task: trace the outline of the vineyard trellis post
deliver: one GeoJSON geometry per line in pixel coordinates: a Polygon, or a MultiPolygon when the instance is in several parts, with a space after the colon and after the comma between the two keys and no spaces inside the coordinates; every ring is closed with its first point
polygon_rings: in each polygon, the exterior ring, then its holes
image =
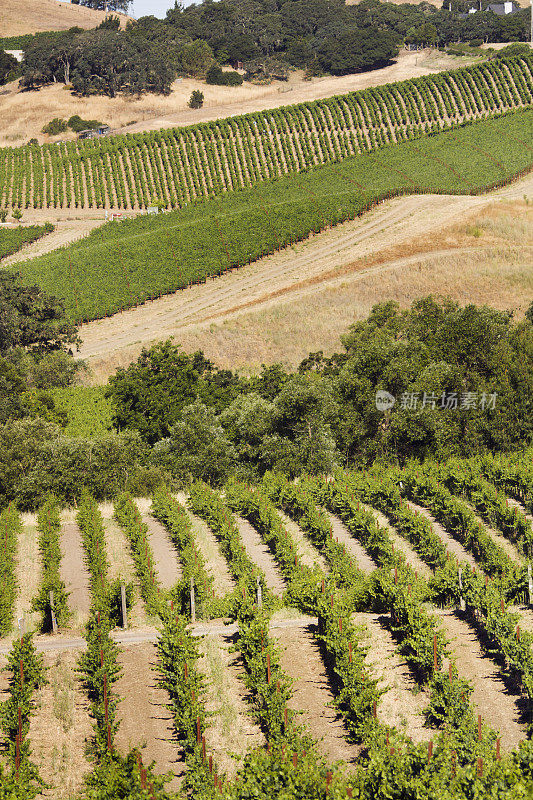
{"type": "Polygon", "coordinates": [[[464,598],[462,593],[463,589],[462,576],[462,568],[459,568],[458,571],[459,588],[460,592],[460,597],[459,602],[461,611],[465,611],[466,610],[466,606],[464,598]]]}
{"type": "Polygon", "coordinates": [[[54,607],[54,594],[51,590],[49,594],[50,608],[51,618],[52,630],[54,634],[57,634],[58,630],[57,622],[54,607]]]}
{"type": "Polygon", "coordinates": [[[190,584],[190,597],[191,619],[192,622],[196,622],[195,594],[194,584],[194,580],[191,575],[190,584]]]}
{"type": "Polygon", "coordinates": [[[259,576],[257,578],[257,602],[258,608],[262,608],[263,603],[262,600],[262,589],[259,576]]]}
{"type": "Polygon", "coordinates": [[[126,589],[124,584],[121,584],[121,595],[122,615],[123,629],[127,629],[128,627],[127,602],[126,601],[126,589]]]}
{"type": "Polygon", "coordinates": [[[533,605],[533,586],[532,569],[531,564],[528,564],[528,595],[529,605],[533,605]]]}

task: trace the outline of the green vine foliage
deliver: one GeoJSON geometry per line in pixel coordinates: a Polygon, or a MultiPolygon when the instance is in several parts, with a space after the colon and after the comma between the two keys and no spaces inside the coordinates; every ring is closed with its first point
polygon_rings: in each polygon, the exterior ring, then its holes
{"type": "Polygon", "coordinates": [[[50,598],[50,592],[53,592],[54,610],[58,626],[66,626],[71,616],[68,604],[68,593],[60,574],[60,565],[62,556],[59,537],[61,529],[60,512],[60,505],[56,498],[52,496],[45,501],[38,513],[39,547],[43,566],[39,591],[32,604],[32,609],[42,613],[41,628],[42,632],[48,632],[52,629],[50,598]]]}
{"type": "MultiPolygon", "coordinates": [[[[47,683],[42,657],[37,654],[31,634],[15,640],[7,660],[7,664],[4,670],[9,676],[8,698],[0,705],[0,724],[7,746],[8,774],[14,786],[14,797],[23,799],[32,798],[39,794],[44,784],[35,765],[31,760],[31,750],[28,738],[31,717],[35,709],[34,693],[47,683]],[[19,749],[20,762],[17,776],[16,763],[17,748],[16,743],[19,727],[19,710],[21,723],[21,739],[19,749]]],[[[0,798],[3,790],[0,786],[0,798]]]]}
{"type": "Polygon", "coordinates": [[[17,549],[17,540],[22,528],[21,519],[15,506],[12,504],[0,513],[0,636],[6,636],[12,629],[17,586],[15,574],[15,561],[17,549]]]}

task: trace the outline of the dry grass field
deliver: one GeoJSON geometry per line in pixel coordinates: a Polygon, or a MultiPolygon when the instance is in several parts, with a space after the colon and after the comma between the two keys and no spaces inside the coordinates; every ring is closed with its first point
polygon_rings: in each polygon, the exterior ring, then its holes
{"type": "MultiPolygon", "coordinates": [[[[0,37],[7,37],[53,30],[66,30],[74,26],[86,29],[93,28],[100,24],[105,17],[105,12],[97,11],[81,6],[55,0],[0,0],[0,37]]],[[[121,22],[124,27],[130,17],[120,14],[121,22]]]]}
{"type": "Polygon", "coordinates": [[[0,132],[0,146],[14,146],[26,143],[31,138],[37,138],[40,143],[75,138],[75,134],[69,132],[53,138],[43,135],[40,130],[53,117],[68,118],[76,113],[87,119],[97,119],[122,132],[137,132],[185,125],[322,98],[441,71],[454,67],[466,65],[472,60],[448,56],[429,49],[418,53],[403,51],[393,65],[378,70],[340,77],[330,76],[304,81],[302,71],[294,71],[287,83],[274,82],[266,87],[246,83],[239,87],[209,86],[197,79],[184,79],[174,82],[170,96],[146,95],[141,98],[122,96],[113,99],[100,96],[83,98],[74,96],[63,84],[50,85],[38,91],[20,92],[17,81],[6,85],[0,92],[0,108],[3,123],[0,132]],[[204,94],[204,107],[198,110],[190,110],[187,105],[192,91],[200,88],[204,94]]]}
{"type": "Polygon", "coordinates": [[[127,365],[145,345],[172,335],[187,351],[201,349],[220,366],[254,371],[263,363],[282,362],[292,368],[311,351],[332,352],[340,346],[339,337],[353,321],[364,318],[375,303],[392,298],[404,306],[431,292],[452,297],[461,302],[486,303],[498,309],[512,309],[519,319],[533,299],[533,175],[520,182],[491,195],[476,197],[427,196],[400,198],[384,204],[362,218],[313,237],[303,243],[199,286],[195,286],[119,315],[83,326],[81,356],[89,361],[95,382],[104,382],[117,367],[127,365]]]}

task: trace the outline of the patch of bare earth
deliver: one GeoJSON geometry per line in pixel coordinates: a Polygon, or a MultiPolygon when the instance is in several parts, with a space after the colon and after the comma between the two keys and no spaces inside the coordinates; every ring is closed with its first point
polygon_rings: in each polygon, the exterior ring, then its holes
{"type": "Polygon", "coordinates": [[[92,768],[85,755],[86,744],[93,734],[88,701],[79,677],[75,671],[79,652],[73,651],[45,653],[43,657],[49,683],[37,692],[36,699],[37,708],[31,720],[29,735],[32,756],[42,777],[49,786],[39,797],[55,800],[77,796],[82,786],[84,777],[92,768]]]}
{"type": "Polygon", "coordinates": [[[289,517],[282,512],[278,511],[286,529],[297,546],[299,560],[305,565],[311,568],[315,565],[326,574],[329,573],[329,566],[324,558],[313,544],[309,540],[305,533],[300,526],[289,517]]]}
{"type": "Polygon", "coordinates": [[[147,764],[155,760],[155,770],[157,774],[172,772],[174,776],[168,787],[174,791],[178,791],[185,768],[185,764],[178,744],[175,738],[173,721],[170,712],[166,707],[169,699],[165,691],[156,685],[157,677],[154,667],[158,658],[154,644],[145,643],[130,646],[122,650],[119,656],[119,663],[124,673],[114,686],[114,692],[120,699],[118,710],[120,726],[115,739],[116,745],[123,754],[146,743],[142,751],[143,762],[147,764]]]}
{"type": "Polygon", "coordinates": [[[367,506],[367,509],[371,512],[379,526],[386,528],[389,536],[393,543],[395,549],[399,550],[405,557],[406,563],[420,575],[425,578],[429,578],[432,573],[430,568],[418,555],[411,546],[396,530],[390,523],[388,519],[384,514],[377,510],[367,506]]]}
{"type": "Polygon", "coordinates": [[[361,544],[350,532],[341,520],[333,514],[328,514],[331,522],[334,538],[345,547],[346,551],[354,557],[357,565],[364,573],[368,574],[375,570],[377,566],[361,544]]]}
{"type": "MultiPolygon", "coordinates": [[[[206,562],[206,569],[213,577],[213,586],[216,596],[221,597],[232,591],[235,585],[226,561],[220,550],[218,543],[214,535],[207,525],[198,517],[187,510],[192,526],[192,531],[195,545],[202,555],[206,562]]],[[[186,496],[178,493],[177,498],[185,507],[186,501],[186,496]]]]}
{"type": "Polygon", "coordinates": [[[147,525],[149,542],[154,554],[157,571],[158,576],[164,589],[171,589],[181,580],[182,574],[181,567],[174,547],[170,539],[168,532],[161,523],[149,515],[143,516],[143,522],[147,525]]]}
{"type": "Polygon", "coordinates": [[[480,568],[473,556],[439,523],[434,518],[428,510],[412,502],[407,501],[407,505],[418,514],[426,518],[431,524],[433,530],[441,540],[449,553],[457,558],[461,562],[467,562],[471,567],[480,568]]]}
{"type": "Polygon", "coordinates": [[[326,670],[310,626],[288,628],[271,628],[271,636],[280,647],[280,661],[282,668],[294,681],[292,698],[289,702],[289,707],[302,713],[296,717],[296,723],[305,725],[311,735],[319,741],[319,747],[324,756],[330,761],[342,760],[350,764],[356,762],[360,749],[347,741],[347,732],[341,717],[331,705],[334,699],[328,680],[326,670]]]}
{"type": "Polygon", "coordinates": [[[17,629],[19,619],[24,619],[25,630],[30,630],[39,622],[40,614],[31,610],[32,602],[38,591],[42,572],[42,563],[40,555],[38,542],[39,536],[34,515],[22,515],[23,528],[17,543],[15,574],[18,588],[15,603],[15,617],[14,624],[17,629]]]}
{"type": "Polygon", "coordinates": [[[80,628],[88,619],[91,603],[89,584],[89,575],[86,567],[80,529],[72,519],[72,513],[66,511],[63,515],[63,521],[60,538],[60,543],[62,554],[60,569],[60,574],[70,595],[68,600],[70,609],[73,613],[71,627],[80,628]]]}
{"type": "Polygon", "coordinates": [[[362,633],[359,639],[362,645],[369,647],[365,659],[371,676],[378,681],[378,689],[384,691],[377,708],[377,715],[380,722],[398,728],[415,742],[429,741],[434,735],[431,729],[424,727],[423,709],[429,704],[429,697],[427,692],[419,690],[406,662],[400,657],[393,639],[387,627],[387,622],[381,615],[361,612],[352,615],[352,622],[358,626],[362,626],[362,633]]]}
{"type": "Polygon", "coordinates": [[[174,335],[187,352],[200,348],[220,366],[250,370],[278,361],[294,368],[310,351],[322,350],[329,354],[340,347],[339,336],[354,322],[367,316],[375,303],[391,299],[404,306],[429,293],[448,295],[462,303],[488,304],[499,309],[513,309],[519,318],[529,305],[533,283],[532,265],[533,212],[522,197],[533,193],[532,174],[512,186],[484,196],[414,196],[387,201],[364,216],[314,236],[301,243],[198,286],[194,286],[118,315],[82,326],[81,357],[88,359],[96,381],[103,380],[118,366],[126,366],[147,344],[174,335]]]}
{"type": "Polygon", "coordinates": [[[451,643],[459,676],[471,682],[473,687],[472,701],[483,720],[500,734],[502,749],[508,751],[514,749],[522,739],[526,738],[527,732],[526,726],[521,720],[521,714],[518,696],[510,693],[506,686],[501,672],[491,659],[482,652],[475,632],[471,625],[461,619],[451,610],[434,608],[433,613],[437,618],[447,638],[451,643]]]}
{"type": "Polygon", "coordinates": [[[266,585],[275,595],[281,596],[285,588],[285,583],[273,556],[257,531],[247,520],[237,517],[235,517],[243,545],[250,560],[264,572],[266,585]]]}
{"type": "Polygon", "coordinates": [[[232,643],[232,636],[224,634],[207,636],[201,639],[199,644],[202,655],[199,666],[208,680],[205,708],[208,713],[213,715],[208,718],[208,726],[206,732],[206,746],[221,771],[232,777],[238,768],[244,756],[253,749],[264,744],[264,738],[262,732],[249,715],[249,696],[243,681],[244,670],[239,654],[228,652],[232,643]]]}

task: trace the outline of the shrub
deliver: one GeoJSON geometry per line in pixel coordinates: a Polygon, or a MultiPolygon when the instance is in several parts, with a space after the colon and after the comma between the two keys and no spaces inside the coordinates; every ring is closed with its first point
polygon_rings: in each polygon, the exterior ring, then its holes
{"type": "Polygon", "coordinates": [[[19,208],[13,210],[12,215],[15,220],[19,221],[22,219],[23,213],[19,208]]]}
{"type": "Polygon", "coordinates": [[[68,122],[68,126],[74,132],[78,133],[84,130],[95,129],[101,126],[103,123],[97,120],[86,120],[82,119],[79,115],[74,115],[69,118],[68,122]]]}
{"type": "Polygon", "coordinates": [[[203,93],[199,90],[194,90],[191,95],[188,104],[189,108],[196,109],[203,107],[204,97],[203,93]]]}
{"type": "Polygon", "coordinates": [[[483,39],[474,39],[470,41],[469,42],[469,46],[473,48],[476,48],[480,47],[483,43],[483,39]]]}
{"type": "Polygon", "coordinates": [[[213,64],[206,73],[206,83],[213,85],[218,85],[239,86],[244,82],[242,77],[237,71],[230,71],[224,72],[218,64],[213,64]]]}
{"type": "Polygon", "coordinates": [[[54,118],[42,128],[42,133],[53,136],[66,131],[68,126],[66,121],[60,118],[54,118]]]}

